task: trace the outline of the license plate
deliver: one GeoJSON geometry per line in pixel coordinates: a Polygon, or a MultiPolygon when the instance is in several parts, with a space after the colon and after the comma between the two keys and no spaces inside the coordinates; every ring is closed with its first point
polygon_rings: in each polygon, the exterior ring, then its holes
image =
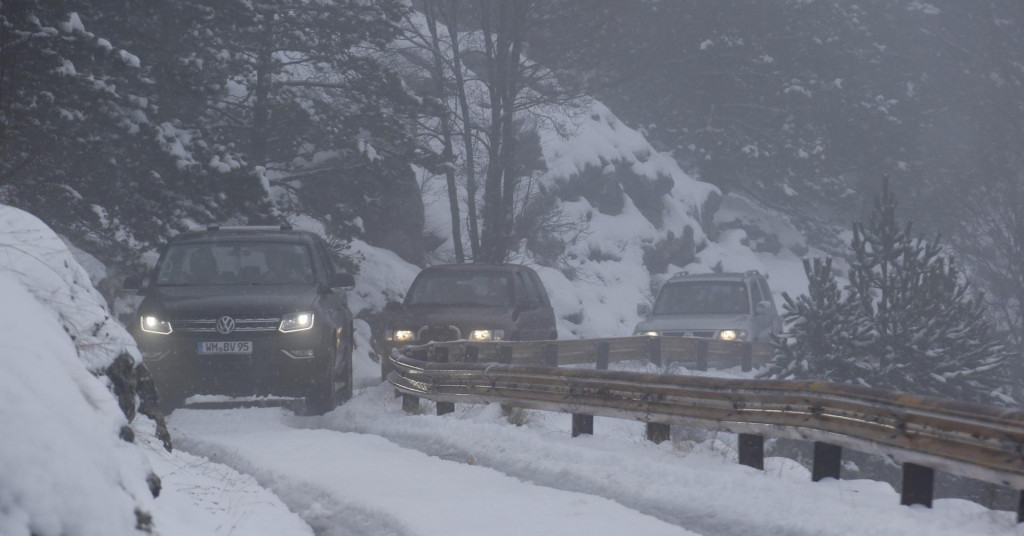
{"type": "Polygon", "coordinates": [[[252,354],[252,341],[214,341],[212,342],[198,342],[198,354],[252,354]]]}

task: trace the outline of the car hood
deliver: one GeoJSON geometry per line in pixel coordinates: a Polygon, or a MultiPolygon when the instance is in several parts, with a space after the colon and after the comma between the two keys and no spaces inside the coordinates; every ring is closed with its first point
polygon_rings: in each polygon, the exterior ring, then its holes
{"type": "Polygon", "coordinates": [[[423,326],[455,326],[461,329],[503,329],[506,325],[511,324],[511,307],[455,306],[407,306],[397,315],[392,323],[396,329],[417,329],[423,326]]]}
{"type": "Polygon", "coordinates": [[[244,317],[278,317],[288,313],[311,310],[318,296],[318,288],[311,286],[257,286],[204,286],[158,287],[150,293],[141,305],[140,310],[143,314],[154,313],[177,319],[194,318],[207,318],[225,315],[244,317]]]}
{"type": "Polygon", "coordinates": [[[701,330],[716,330],[732,328],[749,329],[752,317],[748,314],[720,314],[716,315],[663,315],[651,316],[637,325],[637,331],[678,331],[701,330]]]}

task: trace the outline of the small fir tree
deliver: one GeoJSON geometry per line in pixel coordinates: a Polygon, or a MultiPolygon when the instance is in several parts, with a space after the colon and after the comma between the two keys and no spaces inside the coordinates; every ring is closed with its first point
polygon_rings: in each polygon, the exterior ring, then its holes
{"type": "Polygon", "coordinates": [[[804,259],[804,267],[809,283],[809,292],[794,299],[787,293],[783,293],[784,321],[788,327],[787,336],[777,338],[772,362],[761,376],[779,379],[822,379],[827,381],[865,383],[862,379],[870,368],[858,355],[871,341],[871,328],[858,313],[857,304],[846,299],[832,271],[832,258],[804,259]]]}

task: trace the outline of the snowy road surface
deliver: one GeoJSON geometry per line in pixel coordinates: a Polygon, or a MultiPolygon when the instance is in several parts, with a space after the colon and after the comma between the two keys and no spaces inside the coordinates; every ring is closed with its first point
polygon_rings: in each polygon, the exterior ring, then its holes
{"type": "Polygon", "coordinates": [[[433,405],[423,401],[424,415],[406,416],[387,385],[361,388],[353,400],[323,417],[298,417],[286,408],[185,409],[173,413],[170,422],[179,447],[252,476],[320,534],[457,536],[483,534],[649,534],[912,535],[1019,535],[1012,513],[992,511],[966,500],[938,499],[933,509],[900,507],[898,494],[887,484],[865,480],[811,483],[807,469],[783,458],[767,458],[764,472],[738,465],[727,435],[698,442],[676,441],[653,445],[643,440],[643,424],[615,419],[596,419],[594,437],[569,438],[569,415],[525,411],[521,427],[510,424],[499,406],[458,406],[456,413],[441,417],[432,415],[433,405]]]}

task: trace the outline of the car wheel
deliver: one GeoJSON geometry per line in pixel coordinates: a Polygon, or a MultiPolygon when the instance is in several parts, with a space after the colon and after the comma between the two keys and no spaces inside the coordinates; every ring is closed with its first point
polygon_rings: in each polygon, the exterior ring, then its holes
{"type": "Polygon", "coordinates": [[[336,364],[336,356],[337,348],[333,347],[329,350],[324,350],[331,353],[328,366],[328,370],[323,378],[319,378],[312,383],[310,391],[305,398],[306,415],[322,415],[330,411],[335,408],[337,403],[336,364]]]}
{"type": "Polygon", "coordinates": [[[339,393],[338,398],[339,403],[343,403],[351,399],[354,392],[353,375],[353,362],[352,357],[353,349],[352,345],[348,345],[346,349],[344,362],[346,371],[343,378],[344,384],[338,392],[339,393]]]}
{"type": "Polygon", "coordinates": [[[183,407],[188,396],[186,393],[177,389],[165,388],[157,390],[158,398],[158,402],[160,409],[164,416],[170,415],[177,408],[183,407]]]}

